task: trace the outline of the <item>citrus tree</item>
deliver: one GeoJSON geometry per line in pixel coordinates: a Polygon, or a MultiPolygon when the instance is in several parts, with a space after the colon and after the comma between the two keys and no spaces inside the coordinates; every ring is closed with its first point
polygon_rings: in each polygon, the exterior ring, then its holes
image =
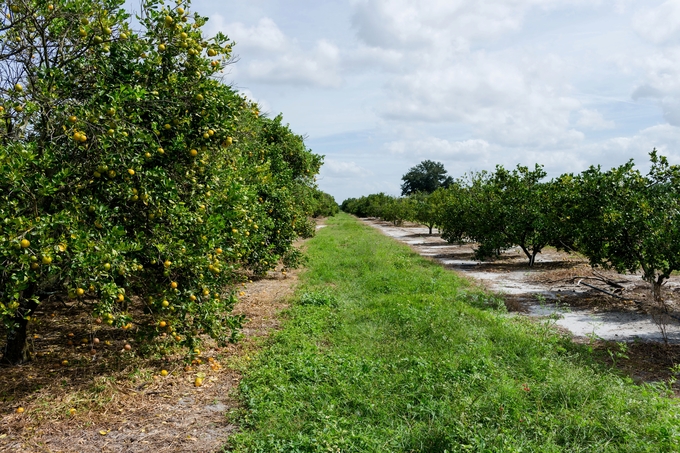
{"type": "Polygon", "coordinates": [[[290,251],[294,235],[309,232],[306,206],[320,162],[280,121],[261,118],[257,107],[218,81],[218,76],[231,57],[232,44],[222,33],[208,39],[200,31],[208,19],[188,12],[188,3],[167,4],[153,0],[143,3],[139,30],[134,30],[120,0],[62,0],[20,0],[1,3],[6,19],[2,29],[1,81],[0,177],[0,316],[9,334],[2,360],[17,364],[30,358],[25,339],[27,320],[47,293],[62,293],[91,306],[94,322],[104,323],[192,346],[202,331],[222,341],[232,339],[241,321],[230,313],[236,299],[231,287],[249,268],[261,273],[290,251]],[[280,137],[275,141],[265,139],[272,128],[280,137]],[[264,196],[273,193],[282,198],[264,201],[264,196]],[[291,170],[281,175],[282,164],[291,170]]]}
{"type": "Polygon", "coordinates": [[[442,225],[444,238],[451,242],[470,240],[479,243],[475,253],[479,259],[497,255],[503,250],[513,246],[519,246],[532,266],[538,253],[555,239],[555,221],[552,185],[541,181],[546,175],[542,167],[537,164],[534,169],[522,166],[510,171],[498,165],[494,173],[482,172],[470,175],[466,179],[451,186],[443,204],[442,225]]]}
{"type": "Polygon", "coordinates": [[[650,284],[655,302],[662,303],[662,285],[670,276],[672,272],[680,270],[680,180],[680,166],[671,164],[654,150],[650,155],[652,167],[646,176],[635,169],[633,161],[605,172],[598,167],[592,167],[575,177],[576,196],[569,208],[570,225],[575,232],[577,248],[596,266],[615,269],[619,272],[637,272],[641,269],[644,280],[650,284]]]}
{"type": "MultiPolygon", "coordinates": [[[[433,194],[418,192],[409,197],[410,203],[409,215],[409,220],[426,225],[429,231],[430,236],[433,228],[436,224],[437,218],[437,211],[438,207],[434,202],[433,194]]],[[[440,187],[438,191],[442,190],[440,187]]]]}

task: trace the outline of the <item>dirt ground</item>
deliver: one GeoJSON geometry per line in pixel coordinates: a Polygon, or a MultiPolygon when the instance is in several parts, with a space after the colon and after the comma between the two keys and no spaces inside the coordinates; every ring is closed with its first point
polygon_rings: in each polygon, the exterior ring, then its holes
{"type": "Polygon", "coordinates": [[[240,379],[239,371],[249,360],[256,347],[278,325],[277,314],[283,309],[297,279],[297,271],[288,271],[286,275],[279,271],[246,285],[234,312],[246,316],[242,341],[221,349],[208,341],[200,353],[200,363],[187,364],[184,355],[170,355],[165,360],[140,358],[133,353],[137,347],[132,337],[119,329],[96,327],[94,334],[90,316],[82,308],[55,300],[41,304],[31,328],[36,356],[32,362],[21,366],[0,368],[0,452],[18,451],[25,452],[218,452],[235,427],[229,421],[227,414],[238,407],[233,395],[240,379]],[[100,340],[94,360],[90,354],[93,335],[100,340]],[[202,386],[195,387],[196,377],[204,378],[202,386]],[[123,350],[124,343],[132,344],[132,351],[123,350]],[[61,360],[68,360],[68,366],[61,366],[61,360]],[[170,373],[161,377],[162,369],[170,373]],[[19,407],[24,409],[23,413],[16,412],[19,407]]]}
{"type": "MultiPolygon", "coordinates": [[[[620,275],[613,271],[593,270],[583,257],[549,248],[538,255],[534,267],[528,267],[528,260],[519,248],[510,249],[493,261],[477,261],[474,257],[474,243],[449,244],[436,233],[429,235],[427,228],[420,225],[407,223],[398,226],[374,219],[362,219],[365,223],[378,229],[384,234],[409,245],[414,251],[437,262],[445,267],[475,280],[477,284],[502,296],[510,312],[530,316],[541,322],[549,322],[559,329],[572,334],[575,341],[591,345],[607,363],[615,365],[638,382],[670,382],[680,376],[669,369],[680,362],[680,277],[674,275],[664,286],[663,293],[669,313],[662,310],[652,300],[650,286],[637,275],[620,275]],[[665,330],[666,345],[661,329],[665,330]]],[[[680,393],[680,385],[674,383],[673,389],[680,393]]]]}

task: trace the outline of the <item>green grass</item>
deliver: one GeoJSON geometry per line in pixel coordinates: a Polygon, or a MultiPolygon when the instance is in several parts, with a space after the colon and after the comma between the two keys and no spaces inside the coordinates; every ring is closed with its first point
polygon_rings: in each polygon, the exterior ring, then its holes
{"type": "Polygon", "coordinates": [[[244,452],[669,452],[680,450],[680,412],[676,401],[658,396],[663,387],[637,386],[592,359],[585,347],[576,345],[544,325],[505,315],[497,299],[472,288],[466,281],[342,213],[331,220],[308,245],[309,262],[293,307],[286,313],[283,329],[274,335],[247,370],[239,390],[245,408],[232,416],[242,429],[231,438],[227,451],[244,452]]]}

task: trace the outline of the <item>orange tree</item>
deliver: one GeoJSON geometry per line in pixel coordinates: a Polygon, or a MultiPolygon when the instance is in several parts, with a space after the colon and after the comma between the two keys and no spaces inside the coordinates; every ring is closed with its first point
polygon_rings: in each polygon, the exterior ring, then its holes
{"type": "Polygon", "coordinates": [[[632,160],[623,165],[604,172],[598,167],[592,167],[577,176],[565,175],[563,179],[573,181],[563,189],[563,209],[569,217],[568,222],[573,232],[577,249],[589,259],[592,265],[615,269],[619,272],[641,272],[644,280],[650,284],[654,301],[666,308],[662,295],[662,286],[672,273],[680,270],[680,166],[671,164],[654,150],[650,153],[651,167],[647,175],[643,175],[635,168],[632,160]]]}
{"type": "Polygon", "coordinates": [[[163,337],[192,346],[201,331],[223,341],[233,338],[241,319],[230,314],[236,298],[228,286],[239,280],[245,267],[261,272],[274,266],[281,257],[293,255],[291,243],[297,233],[309,233],[305,204],[321,162],[280,121],[261,118],[257,108],[216,79],[230,58],[232,45],[222,33],[208,40],[200,32],[207,19],[189,12],[187,3],[169,5],[151,0],[142,4],[141,31],[133,31],[120,0],[16,0],[3,3],[2,49],[0,54],[2,127],[0,137],[0,316],[9,334],[2,360],[18,364],[30,358],[25,339],[27,319],[47,293],[62,292],[91,306],[96,321],[134,330],[147,337],[168,333],[163,337]],[[278,141],[264,140],[270,128],[278,129],[278,141]],[[280,196],[267,204],[262,194],[280,196]],[[280,175],[281,161],[292,170],[280,175]]]}

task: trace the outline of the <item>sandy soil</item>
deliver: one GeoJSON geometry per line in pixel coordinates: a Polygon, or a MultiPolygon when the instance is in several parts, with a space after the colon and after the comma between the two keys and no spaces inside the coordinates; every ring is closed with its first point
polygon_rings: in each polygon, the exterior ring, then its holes
{"type": "MultiPolygon", "coordinates": [[[[504,295],[508,308],[512,311],[525,313],[531,316],[553,318],[556,325],[569,331],[577,337],[622,341],[664,341],[659,325],[664,322],[669,343],[680,343],[680,323],[671,317],[661,314],[651,300],[649,285],[642,280],[639,275],[620,275],[610,271],[593,271],[584,258],[549,249],[538,255],[533,269],[528,266],[528,261],[519,248],[508,250],[497,261],[481,262],[473,259],[474,244],[449,244],[435,234],[429,236],[427,228],[418,225],[408,224],[398,226],[373,219],[363,219],[365,223],[378,229],[385,234],[409,245],[419,254],[437,261],[448,268],[474,279],[486,288],[504,295]],[[617,294],[618,298],[603,293],[592,287],[617,294]],[[619,287],[612,286],[605,281],[615,282],[619,287]]],[[[680,318],[680,278],[674,277],[665,285],[664,295],[672,310],[671,315],[680,318]]]]}
{"type": "MultiPolygon", "coordinates": [[[[32,362],[18,367],[0,368],[0,451],[45,452],[219,452],[230,433],[237,428],[229,422],[227,414],[239,406],[232,396],[240,380],[239,365],[247,362],[261,340],[280,325],[276,316],[285,306],[286,297],[291,294],[297,277],[297,271],[288,271],[286,276],[280,272],[271,272],[267,277],[247,284],[234,311],[245,315],[247,320],[242,331],[245,338],[240,342],[221,349],[208,343],[201,353],[202,363],[186,367],[183,357],[177,356],[164,361],[129,358],[121,360],[120,342],[111,331],[111,346],[102,351],[102,362],[61,368],[57,361],[66,356],[73,363],[85,354],[80,345],[68,345],[66,335],[59,326],[76,332],[76,338],[87,335],[88,326],[72,320],[90,318],[73,307],[65,307],[56,302],[43,304],[37,316],[45,321],[34,327],[36,350],[43,353],[32,362]],[[204,377],[203,386],[194,387],[195,377],[204,377]],[[171,373],[164,377],[160,376],[161,369],[166,369],[171,373]],[[16,407],[24,407],[25,413],[17,414],[16,407]],[[70,408],[77,408],[75,414],[69,413],[70,408]]],[[[106,332],[98,332],[102,339],[108,338],[106,332]]]]}

